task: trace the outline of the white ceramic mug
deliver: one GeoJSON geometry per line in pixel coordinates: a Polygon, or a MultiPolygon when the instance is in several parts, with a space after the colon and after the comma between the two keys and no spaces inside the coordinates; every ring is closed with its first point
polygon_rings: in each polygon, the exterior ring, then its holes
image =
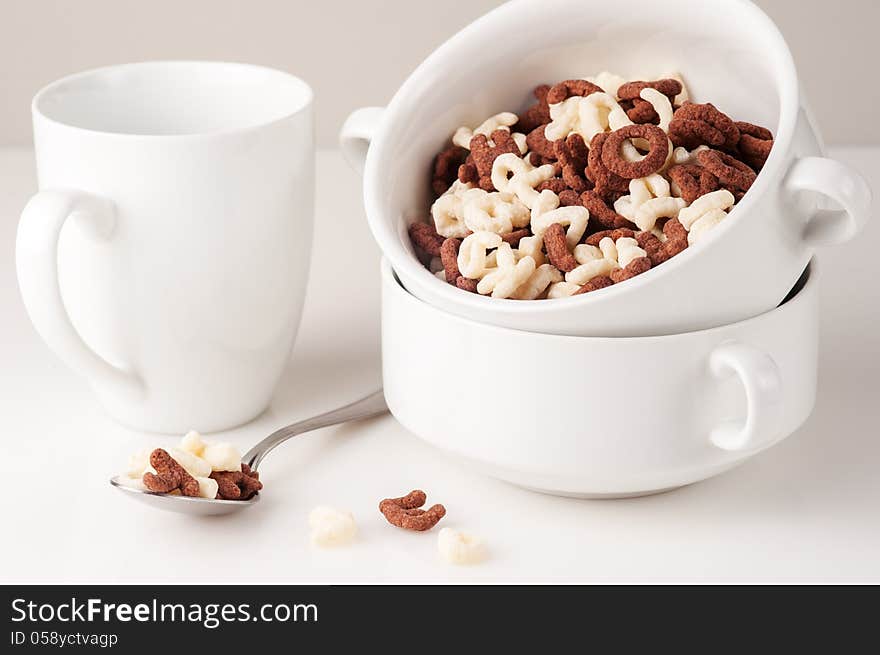
{"type": "Polygon", "coordinates": [[[457,317],[415,298],[400,285],[387,262],[382,263],[382,340],[384,391],[389,408],[400,423],[426,442],[459,456],[490,475],[525,487],[555,494],[588,497],[616,497],[647,494],[692,483],[725,471],[791,434],[807,419],[815,403],[818,352],[818,287],[813,269],[791,299],[776,309],[748,320],[708,330],[659,337],[609,338],[545,335],[501,328],[457,317]]]}
{"type": "Polygon", "coordinates": [[[869,215],[870,191],[861,177],[844,165],[822,156],[823,150],[802,98],[791,53],[775,25],[758,7],[744,0],[632,0],[623,7],[619,3],[576,0],[513,0],[468,26],[432,53],[403,84],[385,110],[373,107],[354,112],[341,131],[341,146],[354,166],[364,168],[364,201],[372,233],[407,289],[423,300],[464,317],[505,327],[554,334],[605,336],[644,336],[707,328],[755,316],[777,305],[796,281],[819,243],[840,243],[854,236],[869,215]],[[406,231],[410,223],[428,218],[431,161],[459,125],[472,127],[496,112],[524,109],[531,89],[538,84],[594,74],[607,69],[631,79],[651,79],[670,71],[681,71],[695,102],[712,102],[733,117],[770,127],[776,136],[772,153],[752,189],[713,233],[675,258],[627,282],[577,297],[540,301],[499,300],[467,293],[434,277],[416,259],[406,231]],[[841,206],[839,211],[818,210],[823,195],[841,206]]]}
{"type": "Polygon", "coordinates": [[[39,91],[32,104],[39,190],[23,211],[17,237],[17,267],[22,296],[33,323],[50,348],[91,383],[108,412],[124,424],[150,431],[177,433],[192,428],[211,432],[244,423],[265,409],[289,356],[299,323],[306,284],[312,236],[314,150],[312,92],[305,82],[284,72],[243,64],[197,62],[154,62],[101,68],[64,78],[39,91]]]}

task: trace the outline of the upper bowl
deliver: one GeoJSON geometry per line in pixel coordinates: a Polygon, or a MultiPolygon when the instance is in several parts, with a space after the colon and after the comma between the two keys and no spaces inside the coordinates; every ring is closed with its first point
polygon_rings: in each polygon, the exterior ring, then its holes
{"type": "Polygon", "coordinates": [[[473,320],[521,330],[579,336],[646,336],[709,328],[754,316],[777,306],[798,278],[818,243],[840,242],[852,237],[868,216],[870,193],[862,178],[837,162],[823,158],[820,141],[803,106],[792,56],[778,29],[760,9],[746,0],[669,1],[632,0],[624,13],[613,4],[578,0],[513,0],[469,25],[430,55],[401,87],[385,110],[370,108],[355,111],[343,127],[340,144],[353,165],[364,167],[364,199],[371,231],[406,288],[415,296],[442,309],[473,320]],[[754,185],[719,227],[700,243],[652,270],[618,285],[575,297],[531,302],[497,299],[466,293],[435,278],[417,259],[406,230],[411,223],[428,216],[431,160],[460,125],[474,126],[494,113],[524,108],[529,90],[538,84],[594,74],[607,69],[630,79],[652,79],[668,71],[680,71],[695,102],[711,101],[733,117],[772,128],[776,144],[754,185]],[[843,209],[818,212],[821,194],[832,198],[843,209]]]}

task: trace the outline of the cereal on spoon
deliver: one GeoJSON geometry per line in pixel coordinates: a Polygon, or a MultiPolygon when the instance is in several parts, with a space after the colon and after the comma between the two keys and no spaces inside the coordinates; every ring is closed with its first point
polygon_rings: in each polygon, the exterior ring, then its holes
{"type": "Polygon", "coordinates": [[[766,128],[732,119],[710,103],[694,104],[679,74],[668,74],[656,80],[632,81],[604,72],[591,78],[563,80],[554,85],[542,85],[533,90],[536,102],[519,115],[506,111],[490,117],[476,128],[460,127],[435,159],[430,182],[435,196],[429,221],[410,225],[410,238],[423,263],[442,280],[465,291],[500,298],[525,300],[568,297],[622,283],[661,264],[699,242],[725,219],[755,181],[773,146],[773,136],[766,128]]]}
{"type": "Polygon", "coordinates": [[[242,462],[240,452],[232,444],[207,442],[194,430],[184,436],[177,448],[145,450],[130,457],[128,467],[118,478],[122,485],[156,493],[181,495],[208,499],[229,500],[249,500],[263,488],[258,473],[242,462]]]}

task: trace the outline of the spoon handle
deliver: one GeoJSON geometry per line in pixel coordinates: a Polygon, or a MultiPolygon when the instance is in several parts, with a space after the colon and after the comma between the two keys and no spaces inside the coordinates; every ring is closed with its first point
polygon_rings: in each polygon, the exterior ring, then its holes
{"type": "Polygon", "coordinates": [[[258,443],[243,456],[242,461],[248,464],[252,470],[256,470],[265,456],[276,447],[295,436],[322,428],[379,415],[388,411],[383,392],[381,389],[359,400],[339,408],[320,415],[297,422],[276,431],[258,443]]]}

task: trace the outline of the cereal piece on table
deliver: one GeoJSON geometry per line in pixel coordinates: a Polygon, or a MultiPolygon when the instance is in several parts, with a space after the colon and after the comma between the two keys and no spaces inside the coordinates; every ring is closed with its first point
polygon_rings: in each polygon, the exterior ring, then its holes
{"type": "Polygon", "coordinates": [[[740,133],[735,123],[727,116],[710,103],[702,104],[686,103],[676,110],[669,126],[670,138],[675,146],[681,146],[690,150],[702,145],[724,148],[726,150],[734,150],[740,139],[740,133]]]}
{"type": "Polygon", "coordinates": [[[469,565],[479,563],[486,559],[488,551],[484,540],[477,536],[446,527],[439,530],[438,541],[438,549],[442,558],[450,563],[460,565],[469,565]]]}
{"type": "Polygon", "coordinates": [[[218,482],[218,499],[231,500],[248,500],[259,492],[263,486],[259,479],[259,474],[251,469],[247,464],[242,463],[240,471],[215,471],[211,473],[210,477],[218,482]]]}
{"type": "Polygon", "coordinates": [[[611,286],[614,284],[610,277],[604,275],[600,275],[592,278],[578,289],[579,290],[573,295],[579,295],[587,293],[611,286]]]}
{"type": "Polygon", "coordinates": [[[510,297],[517,300],[535,300],[545,292],[551,284],[562,282],[563,277],[559,270],[551,264],[544,264],[537,267],[532,274],[510,297]]]}
{"type": "Polygon", "coordinates": [[[183,496],[197,497],[199,493],[199,482],[191,475],[164,449],[157,448],[150,454],[150,464],[156,473],[147,472],[143,474],[143,483],[148,490],[159,493],[169,493],[178,489],[183,496]]]}
{"type": "Polygon", "coordinates": [[[432,177],[432,189],[435,195],[439,196],[445,193],[457,178],[459,167],[466,162],[468,154],[468,150],[462,146],[453,145],[443,150],[436,156],[433,168],[432,177]]]}
{"type": "Polygon", "coordinates": [[[444,240],[442,236],[438,234],[434,227],[425,223],[417,222],[411,224],[408,229],[411,242],[421,251],[430,256],[439,256],[441,247],[444,240]]]}
{"type": "Polygon", "coordinates": [[[442,504],[435,504],[427,510],[419,509],[426,503],[426,494],[420,490],[415,490],[403,497],[384,499],[379,503],[379,510],[391,524],[404,529],[416,531],[425,531],[431,529],[447,512],[442,504]]]}
{"type": "Polygon", "coordinates": [[[545,84],[536,87],[532,92],[537,102],[526,110],[519,118],[519,120],[514,127],[518,130],[527,134],[539,126],[548,123],[550,120],[549,107],[547,101],[547,95],[551,87],[545,84]]]}
{"type": "Polygon", "coordinates": [[[719,180],[721,184],[746,192],[756,180],[756,172],[745,163],[725,153],[713,149],[709,149],[698,153],[698,162],[719,180]]]}
{"type": "Polygon", "coordinates": [[[646,256],[632,260],[625,268],[615,270],[610,273],[611,280],[616,284],[625,281],[643,273],[651,268],[651,260],[646,256]]]}
{"type": "Polygon", "coordinates": [[[320,506],[313,509],[310,513],[308,519],[310,530],[310,540],[313,545],[321,547],[333,547],[347,544],[354,540],[357,534],[357,526],[352,513],[325,506],[320,506]]]}
{"type": "Polygon", "coordinates": [[[565,229],[560,223],[553,223],[547,227],[543,234],[544,244],[547,252],[547,256],[551,264],[561,271],[568,272],[577,267],[578,263],[570,251],[566,242],[565,229]]]}

